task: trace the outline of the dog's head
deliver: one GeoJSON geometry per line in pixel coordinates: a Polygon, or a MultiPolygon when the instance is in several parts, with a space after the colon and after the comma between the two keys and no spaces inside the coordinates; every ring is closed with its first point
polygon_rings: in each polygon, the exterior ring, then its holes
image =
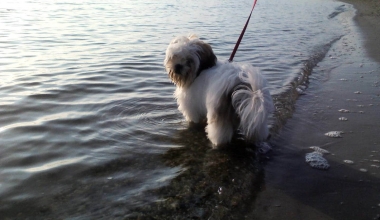
{"type": "Polygon", "coordinates": [[[177,37],[171,41],[166,51],[166,57],[164,61],[164,65],[169,76],[173,83],[180,87],[186,87],[190,86],[195,79],[202,71],[215,65],[217,60],[210,45],[207,44],[200,40],[196,36],[192,35],[189,37],[177,37]]]}

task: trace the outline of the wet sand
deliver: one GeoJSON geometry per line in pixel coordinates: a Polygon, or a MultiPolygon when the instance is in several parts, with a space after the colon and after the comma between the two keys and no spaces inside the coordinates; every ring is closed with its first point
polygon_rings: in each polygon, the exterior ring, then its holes
{"type": "Polygon", "coordinates": [[[334,44],[324,60],[315,68],[310,78],[309,88],[297,101],[294,115],[271,141],[274,146],[271,158],[264,166],[265,180],[265,186],[258,196],[247,219],[380,219],[380,62],[380,41],[374,36],[380,36],[379,15],[379,8],[380,2],[376,0],[371,1],[347,0],[358,8],[354,23],[342,15],[342,20],[346,19],[345,26],[347,34],[334,44]],[[305,161],[305,154],[311,152],[310,146],[318,146],[331,152],[325,156],[330,165],[329,170],[320,170],[310,167],[305,161]],[[323,135],[330,131],[345,131],[341,138],[333,138],[323,135]],[[347,113],[340,112],[340,108],[351,111],[347,113]],[[340,121],[339,117],[346,117],[348,121],[340,121]],[[352,160],[353,164],[344,163],[344,160],[352,160]]]}
{"type": "Polygon", "coordinates": [[[356,13],[355,21],[363,33],[365,37],[365,46],[368,53],[372,58],[379,62],[380,62],[380,38],[377,36],[380,36],[380,1],[376,0],[341,0],[342,2],[346,2],[354,5],[357,10],[357,15],[356,13]]]}

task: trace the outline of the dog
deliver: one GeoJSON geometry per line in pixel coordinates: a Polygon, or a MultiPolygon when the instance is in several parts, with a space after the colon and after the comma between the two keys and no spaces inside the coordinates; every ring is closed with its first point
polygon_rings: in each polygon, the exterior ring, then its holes
{"type": "Polygon", "coordinates": [[[189,37],[183,36],[177,37],[172,40],[167,48],[164,63],[165,68],[172,82],[177,86],[174,94],[178,104],[178,109],[184,116],[187,121],[195,123],[207,122],[206,129],[207,137],[212,143],[214,148],[220,147],[230,143],[235,133],[241,134],[247,142],[259,143],[266,140],[269,136],[268,121],[268,117],[274,110],[273,102],[266,81],[260,73],[258,69],[249,64],[239,63],[224,61],[218,61],[210,45],[202,41],[195,35],[190,35],[189,37]]]}

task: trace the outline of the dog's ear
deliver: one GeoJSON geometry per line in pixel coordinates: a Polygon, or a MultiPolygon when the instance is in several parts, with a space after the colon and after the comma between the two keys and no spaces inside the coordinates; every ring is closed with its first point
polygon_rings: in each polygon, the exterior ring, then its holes
{"type": "Polygon", "coordinates": [[[190,40],[198,39],[197,40],[199,39],[197,35],[195,34],[190,34],[188,37],[189,41],[190,40]]]}
{"type": "Polygon", "coordinates": [[[201,48],[201,49],[197,51],[197,54],[199,58],[200,62],[200,63],[197,75],[202,71],[216,65],[217,59],[210,45],[205,43],[201,41],[196,41],[195,44],[201,48]]]}

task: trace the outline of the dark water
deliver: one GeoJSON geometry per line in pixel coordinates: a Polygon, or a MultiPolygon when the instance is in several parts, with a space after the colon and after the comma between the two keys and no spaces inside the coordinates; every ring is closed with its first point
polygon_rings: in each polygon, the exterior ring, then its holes
{"type": "MultiPolygon", "coordinates": [[[[227,59],[248,15],[252,3],[248,1],[119,1],[92,1],[4,0],[0,4],[0,216],[15,217],[84,219],[89,218],[121,218],[142,213],[159,213],[160,207],[150,205],[157,200],[166,202],[164,210],[176,209],[179,216],[213,216],[209,211],[219,203],[221,208],[213,217],[226,215],[245,201],[254,197],[263,179],[256,153],[242,149],[233,152],[211,150],[202,128],[189,128],[178,110],[172,95],[175,88],[169,81],[162,65],[166,47],[174,36],[194,33],[211,44],[219,59],[227,59]],[[224,196],[236,199],[226,205],[219,201],[224,196]],[[198,209],[199,204],[208,204],[209,209],[198,209]]],[[[307,88],[307,79],[312,69],[324,56],[331,45],[344,34],[337,17],[350,6],[327,0],[304,1],[300,0],[268,0],[258,2],[246,34],[234,60],[252,63],[261,68],[271,87],[271,93],[276,99],[277,110],[271,122],[274,131],[280,127],[291,112],[298,92],[307,88]]]]}

